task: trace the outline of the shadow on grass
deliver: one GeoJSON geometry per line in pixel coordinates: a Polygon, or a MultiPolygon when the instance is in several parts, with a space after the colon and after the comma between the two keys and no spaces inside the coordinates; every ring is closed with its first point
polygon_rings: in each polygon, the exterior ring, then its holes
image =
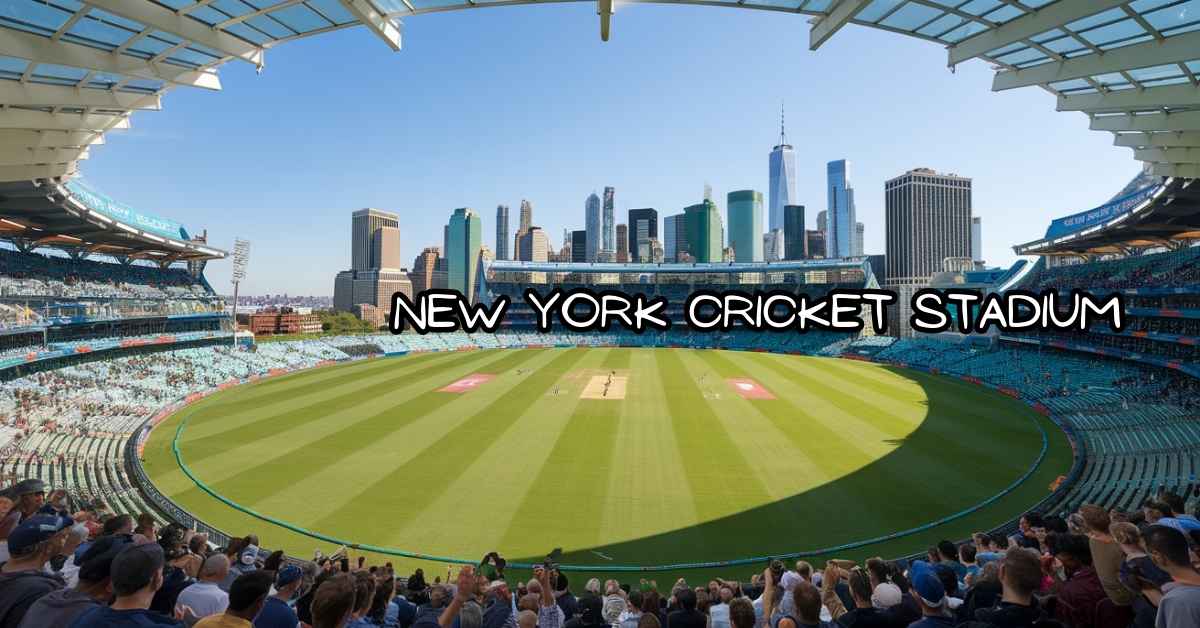
{"type": "MultiPolygon", "coordinates": [[[[1040,425],[1046,430],[1052,444],[1039,468],[1006,497],[966,517],[913,535],[837,552],[840,556],[898,555],[902,551],[925,548],[940,538],[956,538],[1002,523],[1046,495],[1047,482],[1069,465],[1055,444],[1063,435],[1021,402],[958,380],[887,366],[888,371],[919,384],[925,392],[928,408],[925,420],[908,437],[882,441],[898,448],[844,477],[788,498],[714,520],[646,537],[565,552],[561,564],[597,566],[602,574],[604,565],[656,565],[730,560],[824,549],[918,527],[973,506],[1003,491],[1035,463],[1042,444],[1040,425]],[[964,400],[984,405],[991,413],[962,417],[964,400]],[[994,455],[979,456],[979,449],[994,451],[994,455]]],[[[522,562],[542,562],[542,555],[515,559],[522,562]]]]}

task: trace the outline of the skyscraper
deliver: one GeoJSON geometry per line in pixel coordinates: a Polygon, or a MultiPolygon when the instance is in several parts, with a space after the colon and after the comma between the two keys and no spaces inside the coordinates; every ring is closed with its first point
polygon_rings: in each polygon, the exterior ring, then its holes
{"type": "Polygon", "coordinates": [[[696,262],[719,262],[722,258],[722,239],[723,227],[717,206],[710,199],[703,202],[685,208],[686,240],[688,244],[688,251],[696,262]]]}
{"type": "Polygon", "coordinates": [[[601,249],[601,199],[593,192],[587,198],[585,202],[585,229],[587,236],[585,257],[588,262],[595,262],[601,249]]]}
{"type": "MultiPolygon", "coordinates": [[[[366,208],[352,213],[352,259],[351,270],[368,270],[380,267],[378,253],[373,250],[373,241],[376,230],[382,227],[389,227],[398,228],[398,214],[371,208],[366,208]]],[[[396,245],[398,250],[399,231],[395,231],[395,235],[397,239],[396,245]]]]}
{"type": "Polygon", "coordinates": [[[808,257],[807,235],[805,221],[805,207],[801,205],[789,205],[784,207],[785,221],[784,231],[785,251],[782,259],[791,260],[802,260],[808,257]]]}
{"type": "Polygon", "coordinates": [[[629,239],[629,260],[636,262],[648,262],[651,255],[650,240],[658,239],[658,220],[657,211],[651,208],[629,210],[628,215],[629,239]]]}
{"type": "Polygon", "coordinates": [[[454,210],[447,226],[447,285],[449,289],[456,290],[463,294],[471,303],[475,301],[475,285],[479,254],[482,244],[482,227],[480,217],[470,208],[459,208],[454,210]]]}
{"type": "Polygon", "coordinates": [[[496,226],[495,255],[498,260],[506,260],[510,259],[509,239],[509,206],[501,204],[497,206],[496,213],[496,226]]]}
{"type": "Polygon", "coordinates": [[[622,223],[616,225],[616,250],[615,261],[619,263],[626,263],[630,261],[629,250],[628,226],[622,223]]]}
{"type": "Polygon", "coordinates": [[[784,258],[785,254],[785,241],[783,229],[775,229],[767,232],[762,235],[762,242],[764,261],[771,262],[777,262],[784,258]]]}
{"type": "Polygon", "coordinates": [[[971,257],[974,262],[981,263],[984,261],[982,255],[982,236],[981,217],[972,217],[971,234],[971,257]]]}
{"type": "Polygon", "coordinates": [[[678,261],[680,253],[687,252],[688,248],[686,237],[686,215],[682,213],[668,216],[663,219],[664,235],[663,243],[664,253],[664,260],[669,263],[678,261]]]}
{"type": "Polygon", "coordinates": [[[531,204],[528,200],[522,199],[519,210],[519,221],[518,230],[523,231],[527,231],[532,225],[532,208],[531,204]]]}
{"type": "Polygon", "coordinates": [[[827,231],[827,224],[828,210],[823,210],[817,213],[817,230],[823,233],[827,231]]]}
{"type": "Polygon", "coordinates": [[[764,260],[762,215],[763,211],[763,196],[761,192],[750,190],[740,190],[727,193],[727,215],[729,246],[734,250],[734,262],[757,262],[764,260]]]}
{"type": "Polygon", "coordinates": [[[406,269],[400,267],[400,240],[397,214],[368,208],[352,213],[352,268],[338,273],[335,278],[334,299],[334,309],[349,311],[363,303],[377,308],[389,305],[393,294],[399,292],[411,296],[412,286],[406,269]]]}
{"type": "Polygon", "coordinates": [[[531,226],[521,237],[519,241],[518,256],[519,261],[538,262],[547,262],[550,249],[548,237],[544,231],[539,227],[535,226],[531,226]]]}
{"type": "Polygon", "coordinates": [[[952,174],[943,175],[927,168],[918,168],[885,182],[886,287],[898,293],[897,307],[891,308],[892,320],[889,324],[892,333],[902,336],[913,335],[908,321],[911,314],[911,297],[915,291],[928,286],[933,274],[943,270],[943,262],[948,258],[969,258],[971,254],[972,200],[972,180],[952,174]]]}
{"type": "Polygon", "coordinates": [[[371,269],[387,269],[393,270],[401,268],[400,255],[400,241],[399,228],[392,226],[383,226],[376,229],[372,235],[371,242],[371,269]]]}
{"type": "Polygon", "coordinates": [[[532,208],[531,204],[528,200],[522,199],[519,209],[519,213],[518,228],[513,237],[513,246],[511,250],[514,255],[519,247],[519,238],[532,227],[532,208]]]}
{"type": "Polygon", "coordinates": [[[857,222],[855,225],[855,232],[853,252],[852,255],[856,257],[864,256],[864,245],[865,225],[861,222],[857,222]]]}
{"type": "Polygon", "coordinates": [[[576,230],[571,233],[572,262],[586,262],[587,233],[586,230],[576,230]]]}
{"type": "Polygon", "coordinates": [[[817,259],[825,257],[825,247],[824,232],[819,230],[807,230],[806,235],[808,255],[808,259],[817,259]]]}
{"type": "Polygon", "coordinates": [[[828,211],[826,235],[826,250],[828,258],[846,258],[854,255],[854,242],[856,219],[853,188],[850,175],[850,162],[844,159],[828,162],[827,167],[827,191],[828,211]]]}
{"type": "Polygon", "coordinates": [[[603,194],[602,234],[601,249],[609,254],[607,257],[611,258],[615,251],[614,234],[615,221],[614,208],[614,204],[615,188],[611,186],[605,186],[603,194]]]}
{"type": "Polygon", "coordinates": [[[441,255],[439,247],[426,247],[414,260],[413,268],[409,275],[415,293],[434,288],[444,288],[445,279],[444,272],[439,285],[437,274],[438,261],[441,255]]]}
{"type": "Polygon", "coordinates": [[[795,179],[795,158],[792,146],[787,143],[784,125],[783,110],[781,106],[781,122],[779,143],[772,150],[769,157],[769,209],[768,230],[784,229],[783,207],[790,204],[794,204],[796,200],[795,179]]]}

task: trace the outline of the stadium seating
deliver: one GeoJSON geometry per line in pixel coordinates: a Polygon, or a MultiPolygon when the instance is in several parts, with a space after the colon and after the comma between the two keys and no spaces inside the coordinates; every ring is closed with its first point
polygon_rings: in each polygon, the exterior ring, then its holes
{"type": "Polygon", "coordinates": [[[177,299],[201,297],[210,295],[211,291],[184,270],[175,268],[165,269],[150,266],[117,264],[22,252],[0,248],[0,297],[46,296],[67,297],[99,297],[177,299]]]}
{"type": "Polygon", "coordinates": [[[1048,289],[1061,290],[1080,288],[1096,291],[1147,287],[1192,286],[1200,284],[1200,247],[1187,247],[1179,250],[1082,264],[1075,264],[1041,269],[1040,273],[1023,287],[1037,291],[1048,289]]]}
{"type": "Polygon", "coordinates": [[[1067,509],[1084,502],[1107,504],[1120,508],[1134,507],[1163,488],[1184,492],[1190,489],[1200,468],[1200,411],[1195,401],[1200,384],[1189,376],[1132,362],[1054,349],[1006,344],[993,351],[928,338],[901,340],[874,355],[879,360],[932,369],[942,373],[974,378],[1019,392],[1026,400],[1044,405],[1060,423],[1068,428],[1088,455],[1078,481],[1057,505],[1067,509]]]}

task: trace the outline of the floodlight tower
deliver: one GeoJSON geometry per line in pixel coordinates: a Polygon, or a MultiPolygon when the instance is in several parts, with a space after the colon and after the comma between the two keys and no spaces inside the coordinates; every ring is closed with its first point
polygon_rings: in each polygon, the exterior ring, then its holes
{"type": "Polygon", "coordinates": [[[236,320],[239,286],[241,280],[245,278],[249,258],[250,242],[239,238],[235,242],[233,253],[233,268],[231,280],[234,286],[233,303],[233,310],[232,314],[234,331],[232,345],[236,349],[237,339],[236,333],[237,325],[236,320]]]}

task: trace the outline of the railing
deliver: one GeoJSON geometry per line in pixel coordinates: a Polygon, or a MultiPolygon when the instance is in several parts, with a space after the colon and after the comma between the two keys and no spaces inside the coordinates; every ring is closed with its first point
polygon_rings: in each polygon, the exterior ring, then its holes
{"type": "Polygon", "coordinates": [[[223,531],[200,520],[162,494],[149,479],[144,470],[140,461],[139,454],[142,445],[149,434],[156,415],[147,418],[131,436],[125,445],[125,470],[135,486],[150,503],[169,519],[190,528],[208,534],[209,542],[219,547],[227,546],[232,537],[223,531]]]}

